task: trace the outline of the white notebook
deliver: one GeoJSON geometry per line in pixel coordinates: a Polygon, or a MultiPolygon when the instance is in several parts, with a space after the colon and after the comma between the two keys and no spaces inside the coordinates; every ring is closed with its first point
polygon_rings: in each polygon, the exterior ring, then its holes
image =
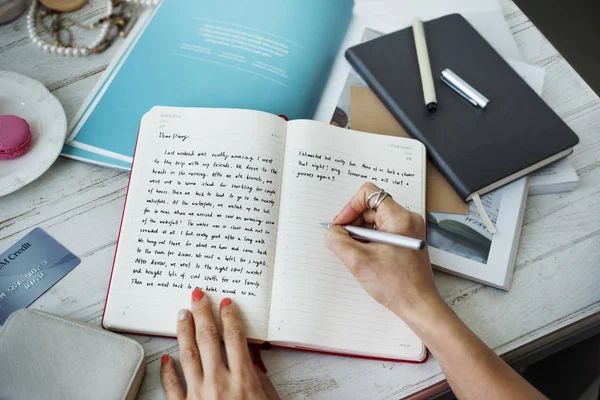
{"type": "Polygon", "coordinates": [[[425,148],[417,140],[351,131],[308,120],[287,121],[263,112],[244,110],[155,107],[142,118],[103,321],[106,329],[146,334],[174,336],[176,332],[176,312],[182,308],[189,308],[191,290],[198,286],[210,296],[215,312],[222,297],[231,297],[241,308],[248,338],[257,342],[268,341],[274,345],[368,357],[422,362],[428,354],[422,342],[397,316],[371,298],[337,258],[323,243],[324,228],[318,223],[331,221],[365,181],[371,181],[387,190],[395,200],[412,211],[425,215],[425,148]]]}

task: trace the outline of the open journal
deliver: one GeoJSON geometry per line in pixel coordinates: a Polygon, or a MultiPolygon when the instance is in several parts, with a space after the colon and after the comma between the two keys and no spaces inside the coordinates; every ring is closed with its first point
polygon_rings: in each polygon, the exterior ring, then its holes
{"type": "Polygon", "coordinates": [[[274,345],[369,357],[422,362],[426,357],[426,349],[417,336],[395,315],[370,297],[340,261],[324,246],[322,222],[331,221],[365,181],[372,181],[387,190],[401,205],[425,216],[425,149],[421,143],[412,139],[362,133],[307,120],[286,121],[274,115],[250,110],[155,107],[142,118],[102,326],[112,330],[170,336],[176,334],[176,312],[189,306],[191,289],[198,287],[209,294],[216,312],[221,297],[231,297],[241,308],[248,338],[253,341],[268,341],[274,345]]]}

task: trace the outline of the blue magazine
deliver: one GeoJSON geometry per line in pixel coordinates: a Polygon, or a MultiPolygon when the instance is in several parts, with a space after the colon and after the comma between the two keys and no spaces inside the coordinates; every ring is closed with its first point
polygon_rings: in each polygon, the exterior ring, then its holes
{"type": "Polygon", "coordinates": [[[143,115],[155,105],[199,107],[245,108],[286,115],[289,119],[312,118],[329,75],[330,70],[352,16],[353,0],[327,0],[284,1],[256,0],[252,2],[241,0],[206,0],[201,2],[189,0],[164,0],[141,36],[116,67],[75,125],[63,155],[121,169],[127,168],[132,160],[139,123],[143,115]]]}

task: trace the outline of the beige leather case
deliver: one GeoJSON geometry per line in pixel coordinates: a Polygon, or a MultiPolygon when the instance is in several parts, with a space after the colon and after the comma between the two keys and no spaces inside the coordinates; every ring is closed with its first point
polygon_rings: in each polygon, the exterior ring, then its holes
{"type": "Polygon", "coordinates": [[[76,322],[38,311],[24,309],[15,312],[8,318],[0,331],[0,399],[135,399],[145,372],[144,352],[143,347],[136,341],[92,326],[76,322]]]}

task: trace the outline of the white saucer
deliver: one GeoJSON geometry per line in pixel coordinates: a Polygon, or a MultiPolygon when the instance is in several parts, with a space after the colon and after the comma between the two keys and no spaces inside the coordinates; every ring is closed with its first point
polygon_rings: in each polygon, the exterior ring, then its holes
{"type": "Polygon", "coordinates": [[[32,134],[32,139],[30,147],[26,153],[20,157],[10,160],[0,160],[0,196],[8,194],[22,187],[36,179],[49,169],[59,155],[65,140],[67,129],[66,115],[61,104],[40,82],[16,73],[4,71],[0,71],[0,114],[10,114],[18,116],[26,120],[30,126],[32,134]]]}

